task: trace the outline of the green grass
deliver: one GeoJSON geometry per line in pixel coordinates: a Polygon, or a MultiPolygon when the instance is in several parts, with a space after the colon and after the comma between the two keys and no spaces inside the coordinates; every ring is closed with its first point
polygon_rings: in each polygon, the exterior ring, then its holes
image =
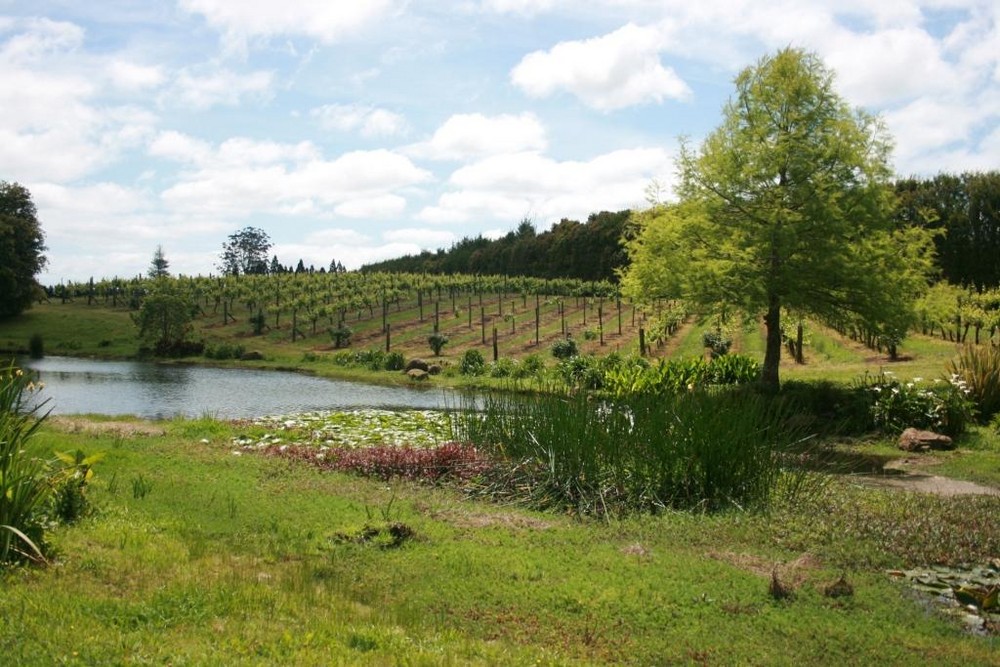
{"type": "Polygon", "coordinates": [[[60,562],[46,569],[21,569],[5,574],[0,602],[0,655],[13,664],[189,663],[194,664],[574,664],[587,663],[856,664],[878,655],[880,664],[990,664],[996,657],[997,640],[969,636],[954,622],[930,611],[884,573],[885,568],[925,562],[936,551],[981,560],[1000,550],[995,530],[978,541],[957,538],[996,519],[1000,500],[958,501],[924,498],[899,503],[899,495],[835,483],[807,506],[780,505],[768,513],[668,513],[607,522],[586,521],[466,500],[447,488],[370,481],[271,458],[233,454],[234,426],[199,420],[162,423],[167,435],[126,437],[105,431],[104,435],[46,428],[36,447],[108,452],[89,491],[97,513],[52,535],[60,562]],[[396,550],[336,537],[390,522],[405,523],[415,535],[396,550]],[[791,600],[776,602],[767,593],[771,567],[797,560],[805,552],[809,565],[786,575],[797,591],[791,600]],[[853,598],[824,598],[821,588],[844,571],[856,590],[853,598]],[[151,486],[145,497],[134,494],[132,481],[142,476],[151,486]]]}

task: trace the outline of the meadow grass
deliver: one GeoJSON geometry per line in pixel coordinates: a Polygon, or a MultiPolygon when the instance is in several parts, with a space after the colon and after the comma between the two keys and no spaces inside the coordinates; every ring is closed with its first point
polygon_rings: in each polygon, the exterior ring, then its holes
{"type": "MultiPolygon", "coordinates": [[[[982,560],[998,553],[1000,537],[990,526],[1000,510],[1000,499],[949,500],[864,489],[835,480],[805,501],[775,503],[768,512],[673,512],[594,521],[470,500],[452,488],[362,479],[275,458],[234,453],[233,440],[245,427],[203,420],[161,422],[165,435],[117,435],[105,425],[100,433],[44,427],[34,447],[107,452],[89,489],[95,513],[52,534],[58,561],[48,568],[18,568],[2,574],[4,595],[0,597],[0,655],[15,665],[157,663],[180,664],[667,664],[852,664],[878,659],[880,664],[992,664],[998,639],[970,636],[957,623],[927,609],[883,571],[940,559],[982,560]],[[361,538],[369,527],[397,523],[407,525],[413,535],[395,548],[361,538]],[[845,572],[856,593],[848,598],[825,598],[823,587],[845,572]],[[768,594],[768,579],[775,567],[795,595],[779,602],[768,594]],[[132,481],[141,477],[151,484],[145,496],[134,493],[132,481]]],[[[120,432],[137,433],[127,421],[120,432]]]]}

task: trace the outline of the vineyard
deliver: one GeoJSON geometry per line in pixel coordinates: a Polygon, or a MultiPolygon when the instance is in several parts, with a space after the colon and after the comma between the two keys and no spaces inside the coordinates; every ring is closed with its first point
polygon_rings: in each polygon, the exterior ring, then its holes
{"type": "MultiPolygon", "coordinates": [[[[717,343],[722,351],[763,359],[764,335],[761,324],[733,317],[728,321],[698,317],[678,301],[661,299],[638,305],[624,298],[612,283],[523,277],[370,273],[303,273],[243,276],[112,279],[50,287],[47,300],[0,330],[0,349],[25,353],[29,335],[44,336],[46,353],[133,357],[139,350],[135,320],[144,301],[159,291],[179,295],[194,314],[187,337],[196,345],[180,356],[204,356],[216,361],[248,357],[270,365],[309,367],[325,373],[324,361],[340,362],[376,353],[458,367],[466,350],[478,350],[485,363],[505,364],[535,356],[531,363],[553,365],[552,347],[569,338],[580,356],[641,355],[649,359],[701,357],[717,343]],[[430,338],[437,338],[438,355],[430,338]]],[[[995,341],[1000,317],[1000,291],[976,293],[940,282],[918,304],[910,335],[891,348],[862,328],[828,325],[786,317],[784,365],[791,377],[848,379],[893,362],[896,371],[913,376],[936,376],[959,343],[995,341]]]]}

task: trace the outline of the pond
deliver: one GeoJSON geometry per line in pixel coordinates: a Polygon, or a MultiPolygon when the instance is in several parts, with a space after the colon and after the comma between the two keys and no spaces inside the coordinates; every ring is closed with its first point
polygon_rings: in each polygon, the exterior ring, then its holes
{"type": "Polygon", "coordinates": [[[372,408],[389,409],[445,409],[457,407],[459,394],[439,388],[419,388],[384,386],[319,378],[292,372],[168,365],[129,361],[110,361],[56,357],[47,357],[39,360],[18,360],[22,367],[34,370],[45,385],[40,397],[47,400],[53,414],[75,414],[132,415],[153,419],[208,416],[221,419],[246,418],[313,411],[372,408]]]}

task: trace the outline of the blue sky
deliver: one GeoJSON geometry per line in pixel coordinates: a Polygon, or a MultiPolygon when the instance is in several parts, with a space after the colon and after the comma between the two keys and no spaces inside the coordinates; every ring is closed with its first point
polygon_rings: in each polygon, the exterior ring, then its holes
{"type": "Polygon", "coordinates": [[[697,142],[717,125],[737,71],[787,45],[816,51],[837,74],[837,89],[852,104],[881,114],[896,142],[895,168],[902,175],[1000,169],[1000,3],[984,0],[836,0],[755,2],[751,0],[459,0],[455,2],[388,0],[143,0],[0,2],[0,179],[23,183],[34,196],[49,248],[43,283],[142,274],[160,244],[175,273],[213,273],[226,236],[249,224],[268,231],[280,261],[327,267],[333,258],[350,268],[376,260],[448,245],[466,235],[506,233],[527,216],[543,231],[562,218],[585,219],[590,212],[642,206],[654,178],[669,196],[678,136],[697,142]]]}

